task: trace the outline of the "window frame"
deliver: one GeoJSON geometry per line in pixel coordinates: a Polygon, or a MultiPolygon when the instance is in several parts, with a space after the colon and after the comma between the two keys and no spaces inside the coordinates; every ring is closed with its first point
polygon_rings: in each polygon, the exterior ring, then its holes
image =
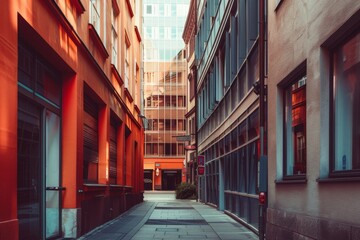
{"type": "Polygon", "coordinates": [[[118,40],[119,40],[118,27],[118,19],[119,14],[117,14],[113,7],[112,9],[111,18],[111,40],[112,52],[111,63],[117,68],[119,68],[118,63],[118,57],[120,56],[118,40]]]}
{"type": "Polygon", "coordinates": [[[93,25],[95,29],[98,33],[100,36],[101,26],[101,10],[100,1],[98,0],[90,0],[89,3],[90,6],[89,21],[93,25]]]}
{"type": "MultiPolygon", "coordinates": [[[[286,100],[286,94],[288,89],[291,89],[292,85],[300,81],[303,77],[307,77],[306,60],[296,68],[279,84],[282,94],[282,110],[283,114],[282,119],[282,142],[283,146],[282,165],[283,166],[282,173],[282,179],[287,180],[301,180],[306,179],[307,173],[307,150],[306,129],[306,125],[307,117],[305,117],[305,130],[304,128],[305,136],[305,174],[288,174],[287,171],[288,162],[287,155],[288,151],[286,134],[287,136],[286,117],[286,107],[287,109],[286,100]]],[[[305,115],[306,113],[306,84],[305,82],[305,115]]],[[[295,166],[295,158],[293,155],[293,163],[295,166]]]]}
{"type": "Polygon", "coordinates": [[[130,58],[131,53],[130,50],[131,44],[129,39],[126,33],[125,36],[125,55],[124,59],[125,71],[125,84],[124,82],[125,88],[129,89],[130,87],[130,75],[131,77],[130,68],[130,58]]]}
{"type": "Polygon", "coordinates": [[[335,94],[335,90],[334,86],[335,84],[334,73],[335,75],[334,57],[337,51],[341,48],[357,35],[360,35],[360,28],[357,28],[349,34],[344,37],[333,42],[332,44],[326,43],[323,45],[330,45],[328,49],[329,51],[329,112],[329,178],[345,178],[360,177],[360,169],[339,170],[335,170],[335,126],[335,117],[336,112],[335,107],[336,103],[335,94]]]}

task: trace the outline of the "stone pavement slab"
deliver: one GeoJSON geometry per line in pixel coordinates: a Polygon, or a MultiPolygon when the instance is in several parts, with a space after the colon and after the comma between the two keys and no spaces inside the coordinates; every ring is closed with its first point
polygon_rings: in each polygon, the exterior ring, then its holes
{"type": "Polygon", "coordinates": [[[137,240],[147,240],[160,239],[164,240],[181,239],[228,239],[253,240],[258,239],[257,235],[224,213],[204,204],[191,200],[176,200],[171,194],[162,192],[167,199],[162,199],[157,194],[155,197],[147,196],[145,201],[129,210],[128,212],[88,233],[79,239],[86,240],[128,239],[137,240]]]}

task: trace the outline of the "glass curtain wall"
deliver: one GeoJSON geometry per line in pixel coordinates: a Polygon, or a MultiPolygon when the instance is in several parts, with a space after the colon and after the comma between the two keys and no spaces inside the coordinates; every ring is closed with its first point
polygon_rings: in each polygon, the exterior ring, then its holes
{"type": "Polygon", "coordinates": [[[183,41],[181,37],[187,14],[189,1],[187,0],[144,0],[143,30],[144,36],[144,105],[145,115],[148,120],[148,128],[145,132],[145,155],[148,157],[159,157],[184,156],[184,143],[177,142],[175,136],[186,134],[186,126],[185,121],[187,90],[187,67],[183,41]]]}
{"type": "Polygon", "coordinates": [[[203,10],[205,16],[200,22],[196,42],[196,57],[199,63],[198,72],[198,80],[199,89],[197,95],[198,132],[199,154],[205,156],[205,176],[201,177],[199,181],[202,188],[199,193],[201,201],[211,203],[225,210],[248,224],[252,228],[258,229],[258,213],[259,209],[257,187],[259,151],[259,112],[257,100],[251,100],[253,93],[253,85],[259,78],[258,53],[258,1],[252,0],[244,0],[242,1],[208,1],[203,10]],[[204,144],[209,137],[215,139],[214,143],[204,144]],[[222,33],[220,26],[224,21],[226,24],[222,33]],[[220,38],[219,45],[215,44],[216,38],[220,38]],[[227,16],[226,11],[230,11],[227,16]]]}

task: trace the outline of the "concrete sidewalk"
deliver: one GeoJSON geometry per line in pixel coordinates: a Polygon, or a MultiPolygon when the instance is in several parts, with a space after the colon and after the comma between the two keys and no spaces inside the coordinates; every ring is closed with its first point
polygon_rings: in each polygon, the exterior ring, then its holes
{"type": "Polygon", "coordinates": [[[80,239],[93,240],[105,240],[128,239],[139,240],[162,239],[235,239],[247,240],[258,239],[257,235],[225,214],[211,207],[204,204],[189,200],[176,200],[172,193],[145,193],[145,201],[129,210],[129,211],[115,219],[101,226],[81,237],[80,239]]]}

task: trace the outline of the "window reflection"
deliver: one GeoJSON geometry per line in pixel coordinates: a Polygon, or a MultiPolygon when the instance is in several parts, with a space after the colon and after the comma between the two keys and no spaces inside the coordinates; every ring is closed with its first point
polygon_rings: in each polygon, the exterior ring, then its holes
{"type": "Polygon", "coordinates": [[[360,103],[360,50],[360,32],[352,38],[344,44],[338,47],[334,52],[333,58],[334,68],[334,74],[333,78],[334,84],[333,95],[335,103],[334,106],[334,128],[335,134],[333,143],[335,148],[334,157],[334,171],[360,170],[360,111],[359,107],[360,103]]]}
{"type": "Polygon", "coordinates": [[[284,111],[285,117],[284,127],[285,135],[284,143],[285,149],[285,175],[288,176],[297,175],[301,175],[306,173],[306,76],[303,76],[285,89],[285,107],[284,111]]]}

